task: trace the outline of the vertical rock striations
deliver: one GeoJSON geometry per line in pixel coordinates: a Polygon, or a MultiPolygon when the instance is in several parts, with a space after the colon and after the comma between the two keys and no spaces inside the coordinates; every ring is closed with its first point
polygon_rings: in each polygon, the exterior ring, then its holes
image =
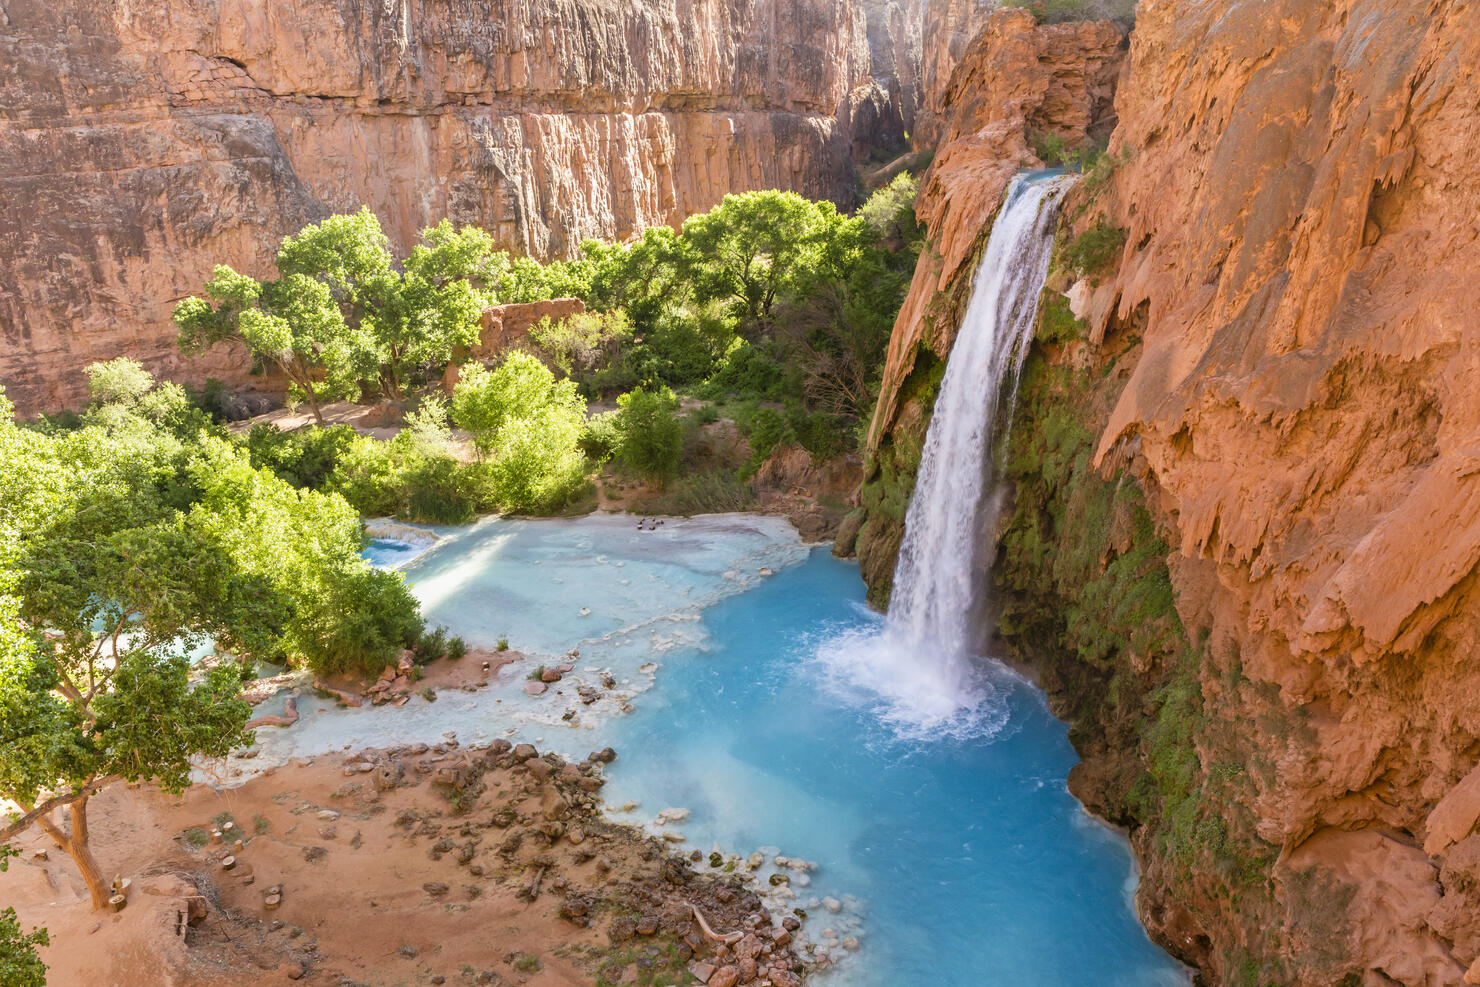
{"type": "Polygon", "coordinates": [[[1000,0],[928,0],[922,13],[919,82],[920,101],[915,124],[912,128],[912,142],[917,149],[935,148],[944,143],[951,115],[943,104],[944,94],[956,67],[962,60],[966,51],[985,29],[990,16],[1000,5],[1000,0]]]}
{"type": "MultiPolygon", "coordinates": [[[[221,261],[261,274],[279,237],[331,211],[371,205],[399,245],[442,216],[487,227],[510,250],[542,257],[569,256],[584,237],[623,238],[648,225],[677,222],[735,190],[774,186],[847,203],[855,190],[846,111],[855,88],[870,79],[865,11],[852,0],[481,0],[401,0],[371,4],[318,0],[286,5],[226,0],[98,3],[12,0],[0,10],[0,377],[25,413],[78,401],[81,366],[126,352],[163,371],[178,372],[168,311],[221,261]]],[[[230,356],[188,368],[186,376],[240,379],[246,367],[230,356]]]]}
{"type": "MultiPolygon", "coordinates": [[[[1473,880],[1444,880],[1452,858],[1471,870],[1480,800],[1462,796],[1435,819],[1480,756],[1480,411],[1480,224],[1480,177],[1472,166],[1480,117],[1480,7],[1455,1],[1285,0],[1208,5],[1165,0],[1141,4],[1115,144],[1127,157],[1093,208],[1127,236],[1110,275],[1080,297],[1092,345],[1134,331],[1144,346],[1096,445],[1100,464],[1134,457],[1159,493],[1158,519],[1172,545],[1171,571],[1183,620],[1208,638],[1199,677],[1206,717],[1219,725],[1246,719],[1257,696],[1268,724],[1225,751],[1211,736],[1198,740],[1203,770],[1244,747],[1267,761],[1229,796],[1252,811],[1258,837],[1277,850],[1276,899],[1298,922],[1318,885],[1346,904],[1343,925],[1324,944],[1291,940],[1278,951],[1292,982],[1333,982],[1345,973],[1406,984],[1454,983],[1480,955],[1480,935],[1453,916],[1480,906],[1473,880]]],[[[1196,917],[1219,959],[1238,949],[1269,951],[1248,929],[1196,917]]]]}

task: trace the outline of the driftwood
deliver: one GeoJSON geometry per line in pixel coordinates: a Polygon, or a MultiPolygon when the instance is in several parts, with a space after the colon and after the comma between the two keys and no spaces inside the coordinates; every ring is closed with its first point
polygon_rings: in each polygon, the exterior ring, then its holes
{"type": "Polygon", "coordinates": [[[538,897],[543,879],[549,868],[548,866],[542,866],[538,870],[531,884],[522,892],[521,896],[531,902],[535,901],[538,897]]]}
{"type": "Polygon", "coordinates": [[[721,934],[715,932],[710,926],[698,908],[690,902],[691,910],[702,932],[709,940],[726,945],[731,945],[741,940],[744,936],[743,932],[737,931],[721,934]]]}

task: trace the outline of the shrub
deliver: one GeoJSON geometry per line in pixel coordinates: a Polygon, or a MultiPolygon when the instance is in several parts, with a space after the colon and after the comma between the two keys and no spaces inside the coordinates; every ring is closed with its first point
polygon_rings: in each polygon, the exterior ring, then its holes
{"type": "Polygon", "coordinates": [[[90,364],[86,369],[90,396],[99,404],[113,404],[134,405],[155,386],[154,378],[139,362],[127,357],[120,357],[110,361],[90,364]]]}
{"type": "Polygon", "coordinates": [[[515,512],[542,513],[554,511],[570,502],[586,485],[589,465],[579,446],[584,424],[582,412],[571,409],[561,412],[552,406],[543,418],[510,420],[500,431],[499,455],[488,466],[493,494],[502,507],[515,512]]]}
{"type": "Polygon", "coordinates": [[[621,411],[610,411],[592,416],[586,423],[579,441],[581,448],[587,457],[594,463],[604,463],[615,455],[621,440],[620,423],[621,411]]]}
{"type": "Polygon", "coordinates": [[[741,414],[738,424],[749,441],[751,449],[751,458],[741,470],[742,476],[752,476],[771,454],[777,446],[796,441],[797,437],[787,417],[775,409],[761,407],[741,414]]]}
{"type": "Polygon", "coordinates": [[[609,313],[588,312],[559,320],[544,318],[530,328],[530,337],[544,359],[563,374],[588,387],[597,373],[609,366],[619,357],[623,346],[632,336],[632,327],[625,312],[620,309],[609,313]]]}
{"type": "Polygon", "coordinates": [[[252,428],[243,441],[253,467],[269,469],[280,478],[295,486],[317,489],[324,487],[337,470],[341,459],[355,444],[356,434],[347,424],[324,427],[309,426],[292,432],[285,432],[271,425],[259,424],[252,428]]]}
{"type": "Polygon", "coordinates": [[[1103,271],[1116,260],[1126,242],[1127,230],[1110,226],[1102,217],[1095,224],[1077,237],[1063,249],[1063,258],[1066,266],[1080,277],[1091,277],[1103,271]]]}
{"type": "Polygon", "coordinates": [[[619,398],[620,413],[618,455],[624,464],[639,474],[663,485],[676,474],[683,452],[683,427],[677,416],[677,399],[667,388],[660,390],[636,390],[619,398]]]}
{"type": "Polygon", "coordinates": [[[882,239],[896,238],[902,243],[907,243],[918,236],[919,230],[914,208],[914,202],[918,194],[918,180],[907,172],[902,172],[893,178],[889,184],[873,192],[857,213],[882,239]]]}
{"type": "Polygon", "coordinates": [[[1039,23],[1058,23],[1102,19],[1116,20],[1128,26],[1134,25],[1136,0],[1004,0],[1002,6],[1022,8],[1031,11],[1039,23]]]}
{"type": "Polygon", "coordinates": [[[343,672],[373,674],[396,661],[402,649],[418,642],[424,625],[416,602],[397,573],[347,565],[324,574],[315,608],[299,616],[305,630],[301,640],[305,653],[305,665],[321,676],[343,672]]]}

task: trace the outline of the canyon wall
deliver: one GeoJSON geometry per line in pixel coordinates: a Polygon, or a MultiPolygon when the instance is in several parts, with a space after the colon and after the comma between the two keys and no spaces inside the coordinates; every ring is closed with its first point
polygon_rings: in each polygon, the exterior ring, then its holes
{"type": "Polygon", "coordinates": [[[944,143],[952,115],[944,104],[944,95],[956,67],[961,61],[967,49],[983,32],[990,16],[1000,5],[1000,0],[929,0],[921,14],[921,41],[919,79],[919,106],[911,132],[912,144],[917,149],[933,149],[944,143]]]}
{"type": "Polygon", "coordinates": [[[83,0],[5,0],[0,14],[0,377],[23,414],[76,403],[83,395],[80,367],[125,353],[183,379],[245,379],[244,356],[223,350],[207,361],[183,366],[175,353],[169,313],[176,300],[195,291],[218,261],[264,275],[278,239],[310,220],[367,204],[380,215],[397,247],[442,217],[486,227],[509,250],[544,258],[570,255],[584,238],[622,239],[649,225],[676,223],[736,190],[778,187],[849,204],[854,193],[851,122],[874,88],[864,6],[853,0],[394,0],[383,5],[321,0],[286,5],[230,0],[94,3],[83,0]]]}
{"type": "MultiPolygon", "coordinates": [[[[1153,936],[1218,984],[1427,985],[1480,982],[1480,664],[1480,336],[1480,177],[1471,164],[1480,127],[1480,7],[1442,0],[1240,0],[1214,5],[1181,0],[1143,0],[1115,100],[1119,123],[1108,154],[1070,197],[1006,459],[1017,499],[997,559],[1004,644],[1037,667],[1083,758],[1070,785],[1095,811],[1127,826],[1144,869],[1137,905],[1153,936]]],[[[887,599],[894,511],[907,501],[943,348],[1005,167],[981,161],[982,180],[961,189],[928,179],[919,202],[935,244],[897,329],[874,426],[858,548],[875,600],[887,599]]],[[[986,121],[1016,128],[1017,111],[986,121]]]]}

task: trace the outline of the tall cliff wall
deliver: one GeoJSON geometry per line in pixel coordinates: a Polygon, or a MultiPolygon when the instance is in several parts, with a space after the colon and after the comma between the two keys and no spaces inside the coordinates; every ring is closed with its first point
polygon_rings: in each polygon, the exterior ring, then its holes
{"type": "MultiPolygon", "coordinates": [[[[1109,160],[1071,196],[1008,459],[1018,501],[998,558],[1006,642],[1039,666],[1084,758],[1070,785],[1094,809],[1128,826],[1145,870],[1137,903],[1154,936],[1220,984],[1449,984],[1480,982],[1480,666],[1471,659],[1480,641],[1480,288],[1480,179],[1471,165],[1480,120],[1480,8],[1455,0],[1240,0],[1214,5],[1181,0],[1143,0],[1115,104],[1120,118],[1109,160]]],[[[929,320],[901,317],[872,437],[874,454],[860,557],[881,599],[892,563],[887,517],[913,484],[909,453],[927,424],[935,369],[929,320]]],[[[921,308],[947,318],[962,294],[963,275],[931,259],[921,308]]],[[[928,216],[974,198],[927,184],[920,207],[928,216]]],[[[954,257],[953,238],[931,225],[942,258],[954,257]]],[[[988,218],[991,199],[972,207],[971,223],[988,218]]]]}
{"type": "Polygon", "coordinates": [[[944,104],[944,95],[957,65],[962,61],[967,49],[982,33],[991,14],[1001,5],[999,0],[929,0],[921,12],[921,39],[919,81],[919,106],[911,135],[915,149],[934,149],[945,142],[952,115],[944,104]]]}
{"type": "Polygon", "coordinates": [[[262,273],[279,238],[310,220],[368,203],[400,245],[441,217],[484,226],[515,252],[544,257],[568,255],[585,237],[623,238],[648,225],[677,222],[735,190],[774,186],[847,203],[855,192],[846,117],[852,91],[868,78],[871,59],[864,8],[851,0],[401,0],[372,4],[320,0],[287,5],[230,0],[94,3],[83,0],[6,0],[0,13],[0,376],[23,413],[71,403],[81,398],[81,366],[126,352],[167,373],[240,379],[245,361],[230,353],[187,367],[177,364],[168,316],[175,300],[196,289],[217,261],[262,273]]]}

